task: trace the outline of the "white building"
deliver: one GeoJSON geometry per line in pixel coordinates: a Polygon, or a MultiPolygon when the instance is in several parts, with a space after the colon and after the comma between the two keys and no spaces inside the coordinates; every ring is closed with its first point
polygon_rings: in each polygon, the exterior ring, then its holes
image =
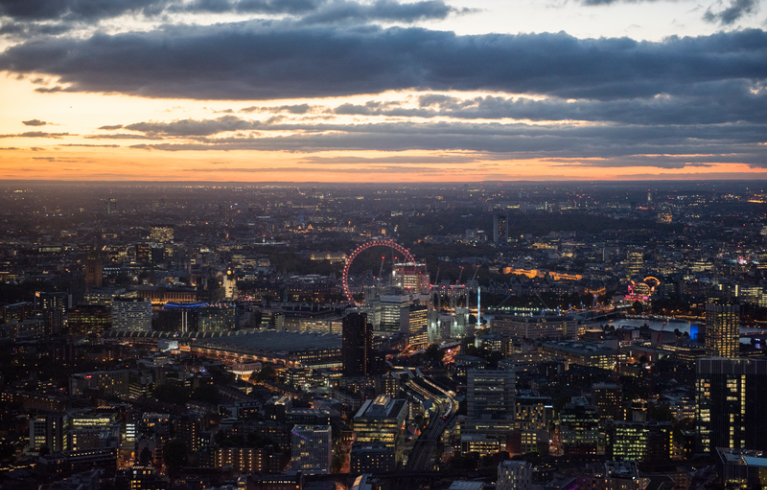
{"type": "Polygon", "coordinates": [[[152,305],[150,300],[146,298],[136,298],[116,297],[112,302],[112,322],[114,330],[123,331],[152,331],[152,305]]]}

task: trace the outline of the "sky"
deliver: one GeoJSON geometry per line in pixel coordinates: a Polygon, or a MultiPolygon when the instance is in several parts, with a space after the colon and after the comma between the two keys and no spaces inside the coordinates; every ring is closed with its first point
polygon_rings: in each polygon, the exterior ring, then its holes
{"type": "Polygon", "coordinates": [[[0,0],[0,180],[299,182],[443,182],[501,181],[767,179],[767,0],[0,0]]]}

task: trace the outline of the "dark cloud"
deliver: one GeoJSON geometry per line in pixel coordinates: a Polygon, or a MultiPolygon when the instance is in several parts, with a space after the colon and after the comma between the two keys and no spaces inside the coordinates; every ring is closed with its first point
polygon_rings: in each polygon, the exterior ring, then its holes
{"type": "Polygon", "coordinates": [[[341,1],[330,2],[325,8],[315,11],[301,19],[301,23],[312,24],[347,23],[351,22],[364,23],[380,21],[411,23],[428,19],[443,19],[452,13],[465,13],[469,10],[460,11],[448,6],[442,0],[432,0],[409,3],[400,3],[390,0],[378,0],[370,4],[363,4],[355,2],[341,1]]]}
{"type": "Polygon", "coordinates": [[[123,127],[123,125],[119,124],[115,125],[108,125],[102,126],[97,129],[101,130],[113,130],[122,129],[123,127]]]}
{"type": "Polygon", "coordinates": [[[70,133],[51,133],[45,132],[35,131],[33,132],[27,132],[16,134],[4,134],[0,135],[0,138],[49,138],[60,139],[64,136],[77,136],[75,135],[70,135],[70,133]]]}
{"type": "Polygon", "coordinates": [[[0,34],[28,37],[36,35],[57,35],[72,29],[75,23],[93,23],[127,14],[157,17],[163,14],[186,13],[222,13],[276,15],[288,15],[305,24],[360,23],[384,21],[410,23],[426,19],[445,19],[448,15],[470,12],[470,9],[456,9],[445,4],[443,0],[426,0],[403,4],[393,0],[375,0],[371,2],[358,2],[347,0],[195,0],[188,2],[177,0],[1,0],[0,5],[0,15],[16,20],[0,27],[0,34]],[[39,23],[45,21],[58,21],[54,24],[39,23]]]}
{"type": "Polygon", "coordinates": [[[180,120],[168,123],[154,122],[143,122],[126,125],[125,129],[147,133],[149,135],[172,136],[206,136],[218,133],[231,131],[250,130],[260,127],[262,123],[244,120],[235,116],[223,116],[213,120],[194,120],[192,119],[180,120]]]}
{"type": "Polygon", "coordinates": [[[138,134],[117,133],[115,134],[107,134],[87,135],[83,137],[86,139],[100,139],[123,140],[134,140],[136,139],[147,140],[145,139],[158,140],[163,138],[159,136],[144,135],[138,134]]]}
{"type": "Polygon", "coordinates": [[[160,12],[169,4],[169,0],[31,0],[1,0],[0,5],[0,15],[15,19],[31,21],[54,20],[94,21],[117,16],[127,13],[142,13],[146,15],[154,15],[160,12]]]}
{"type": "Polygon", "coordinates": [[[23,121],[21,122],[26,126],[43,126],[51,123],[37,119],[31,119],[33,120],[23,121]]]}
{"type": "Polygon", "coordinates": [[[383,22],[399,22],[410,23],[427,19],[444,19],[450,14],[470,13],[470,9],[458,9],[448,6],[441,0],[428,0],[409,3],[402,3],[392,0],[376,0],[372,2],[359,2],[344,0],[196,0],[187,4],[170,6],[169,11],[176,12],[244,13],[274,15],[288,15],[299,19],[301,24],[326,24],[383,22]]]}
{"type": "Polygon", "coordinates": [[[703,17],[706,21],[723,25],[730,25],[747,15],[754,13],[758,10],[758,0],[731,0],[730,5],[722,11],[714,13],[710,8],[706,11],[703,17]]]}
{"type": "Polygon", "coordinates": [[[417,29],[363,27],[344,29],[290,27],[282,23],[247,22],[238,24],[165,27],[155,31],[113,35],[97,34],[88,39],[46,39],[14,46],[0,55],[0,68],[18,73],[40,73],[59,77],[59,84],[68,84],[66,91],[109,92],[154,97],[210,99],[270,99],[304,97],[339,96],[410,88],[440,90],[478,90],[555,95],[567,99],[613,99],[684,93],[697,85],[730,80],[764,80],[767,76],[767,32],[755,29],[686,38],[671,37],[662,42],[640,42],[625,38],[578,39],[564,33],[544,34],[458,36],[452,33],[417,29]]]}
{"type": "Polygon", "coordinates": [[[47,24],[31,22],[6,22],[0,26],[0,36],[9,36],[15,38],[29,38],[37,36],[53,36],[63,34],[72,30],[74,26],[71,24],[63,23],[47,24]]]}
{"type": "Polygon", "coordinates": [[[300,115],[301,114],[305,114],[317,107],[304,103],[305,104],[289,105],[285,105],[274,107],[264,107],[252,106],[240,110],[237,112],[244,113],[262,112],[275,113],[287,113],[300,115]]]}
{"type": "MultiPolygon", "coordinates": [[[[355,173],[359,174],[374,173],[433,173],[444,174],[446,169],[437,169],[426,167],[417,167],[409,165],[407,166],[392,166],[365,168],[364,167],[354,168],[342,168],[338,169],[328,168],[323,168],[321,172],[338,173],[355,173]]],[[[189,169],[185,172],[208,172],[212,173],[221,172],[277,172],[282,173],[289,172],[294,173],[316,172],[320,169],[305,167],[267,167],[263,168],[255,167],[227,167],[223,168],[217,167],[218,168],[189,169]]]]}
{"type": "Polygon", "coordinates": [[[437,117],[448,117],[462,119],[498,119],[507,118],[537,121],[601,121],[631,124],[717,124],[743,121],[767,124],[767,110],[755,112],[754,107],[767,107],[767,87],[756,85],[743,81],[727,81],[707,84],[693,88],[686,94],[604,101],[583,99],[574,101],[553,97],[542,100],[493,96],[476,97],[467,99],[437,94],[422,95],[418,98],[419,108],[403,108],[399,104],[371,101],[364,104],[343,104],[333,109],[333,113],[343,115],[432,118],[437,117]]]}
{"type": "Polygon", "coordinates": [[[350,157],[327,157],[309,156],[301,159],[299,163],[310,164],[319,164],[323,165],[330,164],[357,165],[376,165],[399,164],[434,164],[439,165],[447,163],[472,163],[483,158],[485,155],[474,154],[468,155],[461,155],[447,154],[436,156],[419,156],[403,155],[372,158],[350,157]]]}
{"type": "MultiPolygon", "coordinates": [[[[485,159],[529,159],[533,158],[588,159],[617,159],[634,155],[677,155],[678,159],[649,159],[647,165],[678,169],[691,163],[744,163],[754,166],[767,166],[767,148],[764,144],[764,126],[756,124],[638,126],[630,125],[583,125],[569,124],[549,125],[453,122],[419,123],[408,121],[373,124],[272,124],[248,122],[261,130],[257,136],[180,136],[178,127],[170,122],[166,128],[155,123],[146,128],[156,133],[175,134],[179,136],[160,143],[139,146],[144,149],[168,151],[245,150],[282,151],[309,153],[324,151],[363,150],[392,151],[421,150],[483,153],[485,159]],[[293,131],[289,137],[272,131],[293,131]],[[703,155],[694,158],[688,155],[703,155]]],[[[198,121],[192,127],[207,127],[209,131],[219,122],[214,121],[198,121]]],[[[220,126],[230,127],[230,122],[220,126]]]]}

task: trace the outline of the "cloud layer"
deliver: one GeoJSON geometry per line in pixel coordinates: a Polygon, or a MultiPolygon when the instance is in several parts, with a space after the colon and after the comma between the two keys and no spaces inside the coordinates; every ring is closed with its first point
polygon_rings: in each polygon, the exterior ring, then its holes
{"type": "Polygon", "coordinates": [[[759,29],[688,38],[671,38],[659,43],[634,41],[626,38],[578,39],[564,33],[548,34],[458,36],[452,33],[415,28],[334,28],[302,27],[291,24],[267,25],[256,21],[231,25],[168,27],[150,32],[112,35],[97,34],[88,39],[52,38],[16,45],[0,55],[0,68],[19,73],[35,73],[56,76],[67,91],[118,93],[151,97],[261,100],[285,98],[338,96],[415,88],[435,90],[479,90],[550,95],[565,98],[600,100],[687,93],[692,86],[732,80],[763,81],[767,78],[767,33],[759,29]]]}

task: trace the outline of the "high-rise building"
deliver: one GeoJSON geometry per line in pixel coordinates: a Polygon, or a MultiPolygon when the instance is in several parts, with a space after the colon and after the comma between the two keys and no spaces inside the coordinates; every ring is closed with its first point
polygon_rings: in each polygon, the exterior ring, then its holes
{"type": "Polygon", "coordinates": [[[68,311],[68,331],[70,335],[79,335],[100,334],[112,327],[111,308],[101,305],[79,305],[75,308],[68,311]]]}
{"type": "Polygon", "coordinates": [[[389,332],[400,332],[407,333],[408,331],[410,306],[412,305],[412,297],[409,295],[383,295],[378,298],[376,306],[379,322],[377,326],[378,330],[389,332]]]}
{"type": "Polygon", "coordinates": [[[408,402],[404,399],[397,399],[387,395],[380,395],[372,399],[366,400],[353,419],[354,431],[356,435],[356,441],[362,444],[377,443],[383,444],[389,449],[394,450],[396,462],[400,461],[402,457],[402,447],[404,428],[408,412],[408,402]]]}
{"type": "Polygon", "coordinates": [[[38,448],[47,447],[52,452],[59,452],[69,449],[66,445],[66,435],[67,415],[59,413],[49,413],[51,414],[41,415],[31,418],[29,422],[29,448],[38,448]]]}
{"type": "Polygon", "coordinates": [[[106,198],[107,210],[107,214],[109,215],[113,215],[118,213],[118,203],[116,198],[108,198],[107,200],[106,198]]]}
{"type": "Polygon", "coordinates": [[[430,285],[429,280],[429,275],[425,264],[409,262],[407,263],[398,263],[394,264],[394,282],[396,286],[416,293],[428,293],[430,285]]]}
{"type": "Polygon", "coordinates": [[[767,359],[754,359],[702,358],[697,360],[696,401],[696,417],[697,451],[701,453],[711,453],[718,447],[754,450],[767,450],[767,370],[767,359]]]}
{"type": "Polygon", "coordinates": [[[740,336],[740,305],[723,299],[715,299],[711,298],[706,304],[705,343],[707,356],[716,357],[734,358],[739,356],[740,336]]]}
{"type": "Polygon", "coordinates": [[[515,409],[515,374],[513,370],[497,370],[469,369],[467,373],[467,418],[472,419],[480,419],[485,418],[499,420],[513,420],[515,409]]]}
{"type": "Polygon", "coordinates": [[[617,421],[608,423],[606,433],[606,452],[608,457],[618,461],[630,461],[660,463],[670,461],[673,456],[674,445],[673,440],[673,428],[671,422],[640,422],[617,421]]]}
{"type": "Polygon", "coordinates": [[[295,425],[292,430],[292,449],[291,466],[293,471],[300,471],[304,474],[329,474],[332,455],[332,444],[331,427],[328,425],[295,425]]]}
{"type": "Polygon", "coordinates": [[[127,331],[152,331],[152,305],[150,300],[145,298],[133,298],[115,297],[112,302],[112,327],[114,330],[127,331]]]}
{"type": "Polygon", "coordinates": [[[626,275],[630,278],[637,276],[641,272],[644,267],[644,252],[643,247],[631,247],[627,250],[626,263],[626,275]]]}
{"type": "Polygon", "coordinates": [[[342,359],[344,375],[353,377],[362,376],[371,376],[373,368],[373,329],[372,324],[368,323],[367,315],[363,313],[353,312],[343,318],[342,359]]]}
{"type": "Polygon", "coordinates": [[[493,229],[493,239],[494,243],[508,243],[508,214],[494,214],[493,229]]]}
{"type": "Polygon", "coordinates": [[[608,420],[619,420],[622,418],[620,415],[622,411],[622,400],[623,396],[621,386],[613,383],[598,383],[592,385],[592,401],[599,413],[600,423],[604,424],[608,420]]]}
{"type": "Polygon", "coordinates": [[[42,314],[45,327],[46,335],[56,335],[61,333],[63,326],[69,299],[69,295],[64,292],[36,292],[35,297],[35,309],[42,314]]]}
{"type": "Polygon", "coordinates": [[[497,475],[496,490],[532,490],[533,486],[533,466],[530,462],[506,460],[498,464],[497,475]]]}
{"type": "Polygon", "coordinates": [[[427,330],[428,322],[428,307],[420,305],[411,305],[409,313],[409,327],[408,338],[409,344],[413,350],[418,350],[426,348],[428,344],[428,334],[427,330]]]}
{"type": "Polygon", "coordinates": [[[565,455],[597,455],[601,434],[599,427],[599,417],[597,409],[582,397],[572,397],[571,401],[560,412],[560,429],[562,448],[565,455]]]}
{"type": "Polygon", "coordinates": [[[367,444],[353,443],[350,455],[350,463],[351,473],[370,473],[393,472],[396,466],[395,453],[393,449],[388,447],[382,443],[373,443],[367,444]]]}
{"type": "Polygon", "coordinates": [[[103,268],[101,250],[97,248],[87,254],[85,269],[85,281],[86,287],[91,288],[93,287],[98,288],[102,287],[103,283],[103,268]]]}

